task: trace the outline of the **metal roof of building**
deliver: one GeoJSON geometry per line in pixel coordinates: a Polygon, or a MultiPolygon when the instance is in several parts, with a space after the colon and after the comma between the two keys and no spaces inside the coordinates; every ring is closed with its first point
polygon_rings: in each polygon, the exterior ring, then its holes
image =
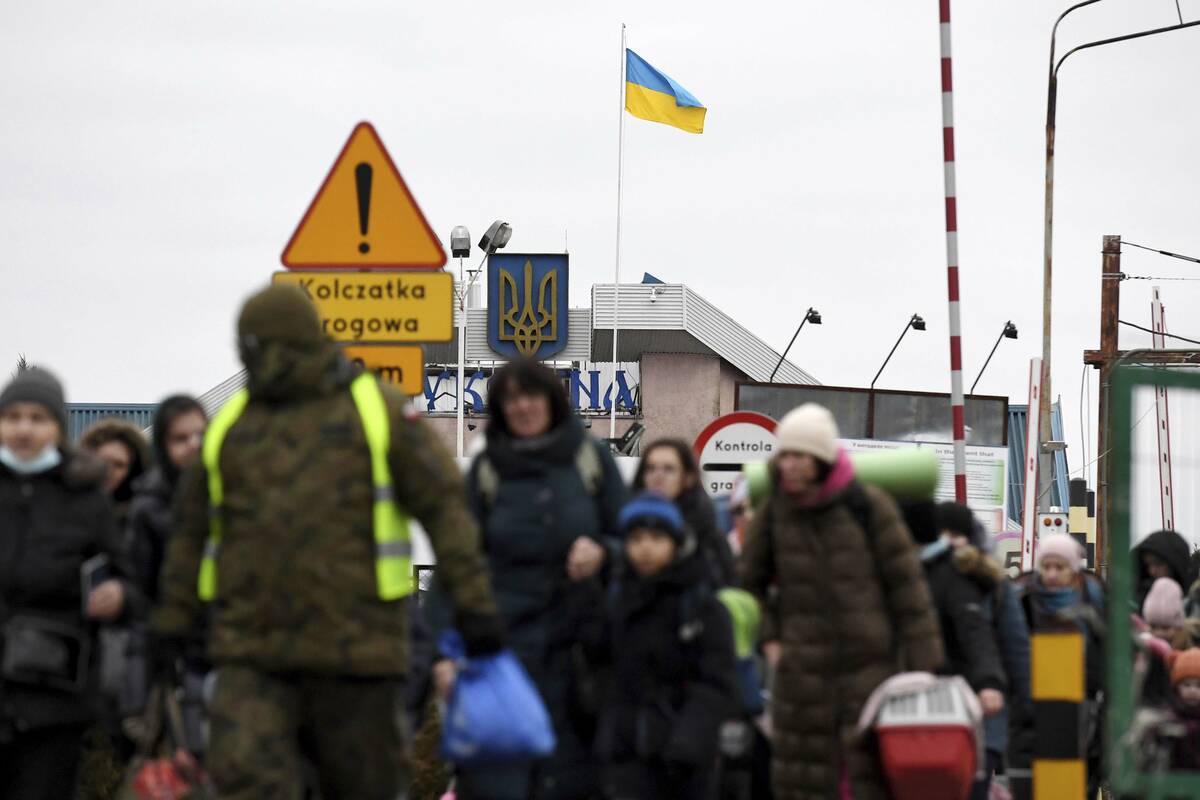
{"type": "MultiPolygon", "coordinates": [[[[1028,405],[1010,405],[1008,426],[1009,474],[1008,479],[1009,487],[1007,515],[1012,520],[1020,522],[1022,518],[1025,473],[1024,469],[1028,410],[1028,405]]],[[[1051,505],[1067,509],[1069,502],[1069,475],[1066,451],[1058,451],[1053,454],[1053,480],[1051,486],[1051,505]]],[[[1061,405],[1056,403],[1052,406],[1051,419],[1051,434],[1054,440],[1064,441],[1064,431],[1061,405]]]]}
{"type": "Polygon", "coordinates": [[[211,418],[231,396],[241,389],[246,384],[246,371],[243,369],[237,373],[206,392],[197,398],[204,408],[207,415],[211,418]]]}
{"type": "MultiPolygon", "coordinates": [[[[620,284],[619,289],[618,350],[617,361],[634,362],[645,352],[694,353],[719,356],[755,381],[768,381],[780,358],[780,354],[731,317],[684,284],[620,284]]],[[[592,335],[591,362],[611,361],[615,290],[615,284],[597,284],[592,287],[592,335]]],[[[774,379],[781,383],[804,384],[819,383],[814,377],[785,359],[774,379]]]]}

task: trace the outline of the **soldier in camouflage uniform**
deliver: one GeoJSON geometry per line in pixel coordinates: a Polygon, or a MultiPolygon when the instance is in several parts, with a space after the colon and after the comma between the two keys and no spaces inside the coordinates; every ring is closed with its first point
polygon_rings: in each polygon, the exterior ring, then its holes
{"type": "MultiPolygon", "coordinates": [[[[407,613],[401,602],[386,602],[377,596],[372,472],[362,419],[348,388],[357,371],[321,333],[316,308],[300,289],[276,285],[249,299],[238,321],[239,350],[248,372],[249,403],[226,435],[218,463],[224,484],[223,533],[216,561],[217,587],[211,607],[201,602],[197,589],[201,558],[209,532],[209,491],[203,464],[184,477],[179,500],[177,533],[170,542],[161,582],[163,598],[152,619],[160,653],[167,653],[210,612],[209,654],[216,670],[208,766],[221,798],[253,800],[299,799],[302,756],[316,765],[323,799],[390,800],[404,795],[405,746],[402,689],[407,659],[407,613]]],[[[421,522],[437,552],[439,580],[455,602],[457,624],[472,654],[492,653],[502,645],[499,624],[475,524],[466,507],[459,472],[429,428],[409,412],[403,395],[383,385],[390,429],[388,459],[398,505],[421,522]]]]}

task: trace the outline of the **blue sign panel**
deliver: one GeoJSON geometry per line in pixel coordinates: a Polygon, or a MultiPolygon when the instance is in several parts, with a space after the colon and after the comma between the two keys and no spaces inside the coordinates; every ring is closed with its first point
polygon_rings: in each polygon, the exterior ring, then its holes
{"type": "Polygon", "coordinates": [[[568,342],[568,254],[524,254],[506,253],[490,255],[488,261],[488,343],[493,351],[507,358],[526,357],[545,361],[563,350],[568,342]]]}

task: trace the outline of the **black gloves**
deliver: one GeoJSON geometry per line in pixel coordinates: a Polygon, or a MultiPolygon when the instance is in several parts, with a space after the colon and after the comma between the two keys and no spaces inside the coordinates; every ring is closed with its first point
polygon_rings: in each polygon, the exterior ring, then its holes
{"type": "Polygon", "coordinates": [[[500,651],[504,646],[504,636],[503,627],[498,616],[493,614],[479,614],[460,610],[457,615],[457,627],[463,639],[466,656],[471,657],[490,655],[500,651]]]}

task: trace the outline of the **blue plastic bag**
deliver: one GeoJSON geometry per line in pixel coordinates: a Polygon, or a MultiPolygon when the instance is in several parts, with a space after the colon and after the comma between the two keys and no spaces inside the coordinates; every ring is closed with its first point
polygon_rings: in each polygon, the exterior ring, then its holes
{"type": "Polygon", "coordinates": [[[487,656],[465,659],[461,637],[456,631],[448,630],[439,639],[439,649],[458,665],[457,679],[443,714],[441,752],[446,760],[460,766],[467,766],[529,760],[544,757],[553,752],[556,742],[549,716],[538,692],[514,654],[509,649],[487,656]]]}

